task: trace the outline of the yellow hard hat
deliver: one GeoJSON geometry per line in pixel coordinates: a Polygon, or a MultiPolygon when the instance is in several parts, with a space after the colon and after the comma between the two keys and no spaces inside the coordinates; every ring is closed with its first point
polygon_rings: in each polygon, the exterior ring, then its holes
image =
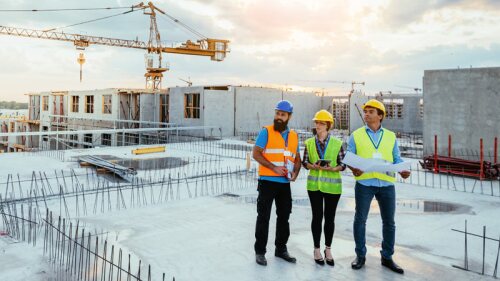
{"type": "Polygon", "coordinates": [[[331,122],[333,126],[334,120],[332,114],[326,110],[319,110],[315,115],[313,119],[313,121],[318,121],[331,122]]]}
{"type": "Polygon", "coordinates": [[[383,103],[375,99],[372,99],[368,101],[362,106],[363,111],[365,108],[366,107],[372,107],[380,110],[384,112],[384,118],[386,114],[386,110],[385,107],[383,103]]]}

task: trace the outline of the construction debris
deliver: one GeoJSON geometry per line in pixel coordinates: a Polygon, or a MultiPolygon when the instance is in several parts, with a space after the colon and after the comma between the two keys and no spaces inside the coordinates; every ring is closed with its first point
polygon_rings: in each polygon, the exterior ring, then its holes
{"type": "Polygon", "coordinates": [[[79,157],[79,162],[81,166],[86,166],[91,165],[95,166],[98,172],[105,172],[101,169],[104,169],[119,176],[125,180],[130,182],[138,172],[135,169],[122,166],[118,164],[108,161],[96,156],[88,155],[79,157]]]}

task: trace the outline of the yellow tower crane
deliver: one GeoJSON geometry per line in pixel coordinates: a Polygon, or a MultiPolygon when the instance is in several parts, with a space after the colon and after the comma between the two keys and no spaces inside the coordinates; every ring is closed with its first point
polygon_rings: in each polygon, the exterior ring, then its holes
{"type": "MultiPolygon", "coordinates": [[[[122,14],[129,13],[133,11],[142,10],[145,15],[149,15],[150,19],[150,30],[148,42],[136,40],[128,40],[59,32],[53,32],[56,28],[48,30],[38,30],[10,27],[0,25],[0,34],[5,35],[54,40],[72,42],[78,50],[83,50],[93,44],[129,48],[142,49],[147,51],[146,64],[146,89],[160,90],[163,76],[163,72],[167,71],[168,67],[162,64],[162,54],[166,53],[201,56],[208,56],[213,61],[221,61],[225,59],[226,55],[229,51],[229,40],[216,39],[212,39],[201,36],[203,38],[193,42],[189,40],[176,47],[167,47],[162,44],[160,34],[157,26],[156,19],[158,13],[166,16],[174,20],[174,22],[179,23],[177,19],[173,18],[157,7],[151,1],[146,4],[142,2],[131,7],[130,10],[122,14]],[[154,56],[158,57],[158,63],[154,64],[154,56]]],[[[77,61],[80,65],[80,81],[82,77],[82,66],[85,61],[83,53],[80,53],[77,61]]]]}

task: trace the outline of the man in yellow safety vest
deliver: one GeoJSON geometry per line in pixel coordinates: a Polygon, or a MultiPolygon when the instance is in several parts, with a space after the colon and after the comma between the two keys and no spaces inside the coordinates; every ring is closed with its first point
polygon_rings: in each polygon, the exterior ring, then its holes
{"type": "MultiPolygon", "coordinates": [[[[356,207],[353,228],[353,232],[355,243],[356,258],[351,265],[353,269],[359,269],[363,267],[366,259],[366,222],[373,196],[377,199],[379,206],[383,224],[383,235],[381,255],[381,264],[393,271],[398,273],[403,274],[404,270],[393,261],[392,256],[394,254],[395,234],[395,221],[394,221],[396,202],[396,195],[394,183],[396,178],[394,173],[382,173],[374,172],[366,173],[353,167],[349,167],[352,171],[356,179],[355,192],[355,197],[356,207]]],[[[381,159],[394,164],[402,162],[395,133],[382,127],[382,122],[386,114],[385,106],[379,100],[373,99],[363,104],[364,119],[367,125],[354,131],[351,135],[348,144],[348,151],[357,155],[363,158],[372,158],[381,159]]],[[[401,177],[406,178],[410,177],[410,171],[400,172],[401,177]]]]}

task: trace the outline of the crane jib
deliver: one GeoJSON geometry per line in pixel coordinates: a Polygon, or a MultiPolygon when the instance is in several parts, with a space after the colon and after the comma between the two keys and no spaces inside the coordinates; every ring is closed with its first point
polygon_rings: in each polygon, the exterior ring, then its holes
{"type": "MultiPolygon", "coordinates": [[[[60,32],[55,32],[56,28],[45,30],[37,30],[12,27],[0,26],[0,35],[7,35],[32,38],[72,42],[78,50],[84,50],[91,45],[102,45],[146,50],[148,54],[146,60],[146,88],[156,90],[161,89],[162,73],[170,69],[162,65],[162,53],[166,53],[201,56],[208,56],[213,61],[221,61],[225,59],[226,55],[229,51],[229,40],[212,39],[208,38],[164,12],[150,2],[146,5],[142,3],[132,6],[131,10],[127,12],[64,26],[68,27],[104,19],[139,10],[143,10],[145,14],[150,16],[150,36],[147,42],[136,40],[131,40],[76,34],[60,32]],[[194,41],[189,40],[176,46],[165,46],[161,43],[161,39],[156,20],[156,11],[173,20],[197,36],[202,39],[194,41]],[[156,65],[153,60],[157,61],[156,65]]],[[[80,64],[80,81],[82,72],[81,67],[83,63],[83,52],[78,61],[80,64]]]]}

